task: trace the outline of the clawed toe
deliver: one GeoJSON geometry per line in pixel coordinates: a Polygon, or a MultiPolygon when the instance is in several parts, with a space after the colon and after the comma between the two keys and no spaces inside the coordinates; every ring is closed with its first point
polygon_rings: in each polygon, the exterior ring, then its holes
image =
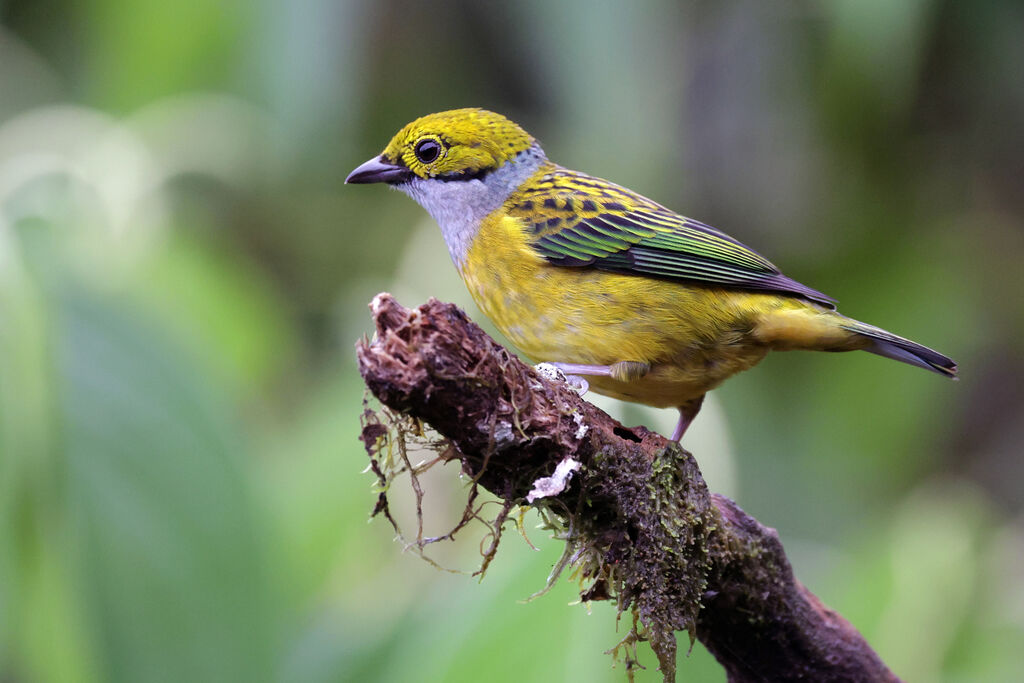
{"type": "Polygon", "coordinates": [[[583,376],[564,372],[560,364],[546,362],[535,365],[534,369],[546,379],[565,382],[571,389],[581,396],[585,395],[589,390],[589,383],[583,376]]]}

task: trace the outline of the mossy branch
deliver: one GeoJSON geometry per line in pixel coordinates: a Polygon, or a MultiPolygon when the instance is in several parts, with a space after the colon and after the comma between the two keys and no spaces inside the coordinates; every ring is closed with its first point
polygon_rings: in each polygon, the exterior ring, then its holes
{"type": "MultiPolygon", "coordinates": [[[[666,682],[675,679],[676,631],[684,630],[701,641],[727,670],[730,681],[898,681],[850,623],[826,607],[795,579],[776,532],[746,514],[729,499],[709,492],[693,457],[675,443],[641,427],[626,428],[559,382],[547,380],[495,342],[454,306],[433,300],[414,310],[404,308],[388,294],[380,294],[371,305],[377,330],[374,340],[357,344],[360,370],[369,389],[385,406],[428,423],[453,445],[443,457],[460,459],[464,471],[505,502],[501,524],[513,505],[525,504],[531,490],[565,461],[580,464],[567,489],[539,499],[546,515],[559,520],[571,549],[571,560],[588,584],[581,596],[584,600],[613,599],[638,620],[631,637],[650,640],[666,682]]],[[[375,422],[363,431],[370,453],[387,430],[375,422]]]]}

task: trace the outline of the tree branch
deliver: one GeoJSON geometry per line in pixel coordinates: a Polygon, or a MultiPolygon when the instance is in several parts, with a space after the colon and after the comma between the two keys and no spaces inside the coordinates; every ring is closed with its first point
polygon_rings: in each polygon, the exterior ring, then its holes
{"type": "MultiPolygon", "coordinates": [[[[374,340],[357,344],[360,371],[369,389],[387,407],[423,420],[451,441],[464,470],[508,505],[525,504],[528,493],[563,462],[581,465],[564,491],[557,487],[537,503],[563,522],[573,559],[590,585],[581,596],[584,600],[611,599],[638,616],[640,638],[650,639],[666,681],[674,680],[677,630],[686,630],[701,641],[725,668],[730,681],[898,681],[857,631],[796,581],[776,532],[753,519],[727,498],[708,492],[694,458],[676,444],[642,427],[626,428],[559,382],[545,379],[491,339],[456,307],[433,300],[415,310],[405,309],[388,294],[380,294],[371,305],[377,330],[374,340]]],[[[382,434],[379,424],[363,434],[369,448],[382,434]]]]}

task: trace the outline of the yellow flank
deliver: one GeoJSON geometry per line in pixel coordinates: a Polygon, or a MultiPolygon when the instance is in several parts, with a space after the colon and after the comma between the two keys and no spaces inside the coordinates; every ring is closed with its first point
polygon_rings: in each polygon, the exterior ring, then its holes
{"type": "Polygon", "coordinates": [[[761,316],[753,332],[755,338],[762,342],[770,345],[773,350],[803,350],[844,351],[864,349],[869,345],[869,339],[840,326],[841,323],[850,323],[848,319],[834,311],[821,308],[797,299],[790,299],[785,302],[787,306],[774,309],[761,316]]]}
{"type": "Polygon", "coordinates": [[[809,302],[785,296],[688,285],[667,280],[639,277],[585,268],[569,268],[550,265],[530,248],[530,237],[523,220],[509,217],[504,207],[485,219],[460,271],[476,303],[514,345],[534,361],[611,365],[625,360],[652,364],[650,373],[629,383],[602,376],[587,376],[592,389],[605,395],[659,407],[675,407],[702,395],[732,375],[753,366],[771,349],[824,348],[843,343],[854,335],[838,327],[835,319],[841,316],[809,302]]]}

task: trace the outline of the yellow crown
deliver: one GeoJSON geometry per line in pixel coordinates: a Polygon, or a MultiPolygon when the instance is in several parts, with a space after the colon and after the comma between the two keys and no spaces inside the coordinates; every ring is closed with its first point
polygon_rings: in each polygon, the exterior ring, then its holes
{"type": "Polygon", "coordinates": [[[421,178],[442,177],[470,177],[499,167],[534,145],[535,140],[517,124],[500,114],[477,108],[465,108],[431,114],[415,120],[398,132],[382,153],[382,158],[389,162],[404,165],[421,178]]]}

